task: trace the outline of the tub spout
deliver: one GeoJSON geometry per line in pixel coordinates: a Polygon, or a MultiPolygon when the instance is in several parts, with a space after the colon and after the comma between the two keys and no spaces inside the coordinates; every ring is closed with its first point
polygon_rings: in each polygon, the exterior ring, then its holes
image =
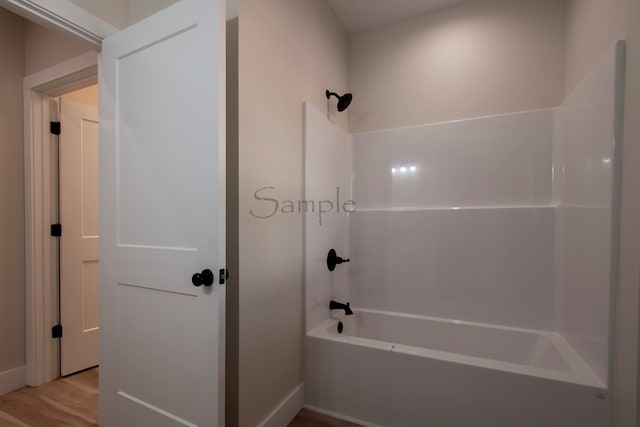
{"type": "Polygon", "coordinates": [[[345,311],[345,315],[351,315],[354,313],[353,312],[350,307],[350,303],[347,302],[346,304],[340,303],[333,300],[330,301],[330,307],[329,305],[330,310],[343,310],[345,311]]]}

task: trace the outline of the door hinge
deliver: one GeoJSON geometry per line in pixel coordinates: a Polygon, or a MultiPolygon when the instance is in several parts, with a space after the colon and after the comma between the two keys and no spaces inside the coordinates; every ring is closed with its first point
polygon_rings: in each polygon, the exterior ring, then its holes
{"type": "Polygon", "coordinates": [[[51,236],[54,237],[61,237],[62,233],[62,228],[61,224],[52,224],[51,227],[51,236]]]}
{"type": "Polygon", "coordinates": [[[224,285],[226,280],[228,280],[229,276],[229,271],[225,269],[220,269],[219,272],[219,283],[220,285],[224,285]]]}
{"type": "Polygon", "coordinates": [[[61,323],[52,327],[52,338],[62,338],[63,334],[63,331],[61,323]]]}
{"type": "Polygon", "coordinates": [[[50,124],[50,133],[54,135],[60,135],[61,133],[61,123],[57,121],[51,121],[50,124]]]}

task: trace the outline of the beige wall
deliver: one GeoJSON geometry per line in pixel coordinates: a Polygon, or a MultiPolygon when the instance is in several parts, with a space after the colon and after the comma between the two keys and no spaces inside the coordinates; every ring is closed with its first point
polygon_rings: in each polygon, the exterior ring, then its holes
{"type": "MultiPolygon", "coordinates": [[[[328,107],[324,92],[327,87],[340,93],[347,89],[347,37],[325,0],[244,0],[240,2],[239,49],[239,222],[239,308],[240,322],[239,395],[240,427],[257,426],[302,381],[301,370],[303,229],[301,215],[281,214],[268,219],[258,219],[251,216],[248,210],[257,208],[252,194],[261,187],[272,186],[279,199],[299,200],[302,196],[302,104],[306,99],[323,112],[328,107]]],[[[331,115],[344,129],[347,125],[347,115],[336,113],[331,115]]]]}
{"type": "Polygon", "coordinates": [[[98,85],[93,85],[85,88],[81,89],[62,95],[62,98],[69,99],[93,106],[98,106],[98,85]]]}
{"type": "Polygon", "coordinates": [[[29,75],[37,72],[94,49],[90,45],[59,32],[53,31],[27,20],[25,30],[25,75],[29,75]]]}
{"type": "Polygon", "coordinates": [[[121,29],[175,3],[180,0],[110,0],[106,1],[86,0],[69,0],[73,3],[115,27],[121,29]]]}
{"type": "Polygon", "coordinates": [[[349,88],[355,95],[349,118],[351,132],[360,132],[556,106],[561,103],[564,94],[565,14],[566,5],[564,1],[552,0],[474,0],[383,27],[354,33],[350,36],[349,51],[349,88]]]}
{"type": "Polygon", "coordinates": [[[179,1],[180,0],[129,0],[128,22],[131,24],[139,21],[179,1]]]}
{"type": "Polygon", "coordinates": [[[107,1],[85,0],[69,0],[73,3],[106,22],[117,28],[123,28],[127,26],[129,22],[129,0],[111,0],[107,1]]]}
{"type": "Polygon", "coordinates": [[[22,80],[24,73],[24,20],[0,7],[0,50],[2,57],[0,64],[0,296],[0,363],[0,373],[25,364],[24,261],[24,205],[22,99],[22,80]]]}
{"type": "Polygon", "coordinates": [[[632,25],[634,18],[632,8],[638,8],[638,0],[569,0],[567,13],[566,94],[570,93],[607,48],[611,46],[614,41],[625,37],[632,25]]]}

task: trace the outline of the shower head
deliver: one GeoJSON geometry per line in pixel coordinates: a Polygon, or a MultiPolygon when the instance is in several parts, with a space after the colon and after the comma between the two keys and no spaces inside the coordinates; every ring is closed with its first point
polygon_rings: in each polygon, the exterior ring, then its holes
{"type": "Polygon", "coordinates": [[[335,96],[338,100],[337,109],[340,112],[346,110],[349,106],[351,102],[353,97],[351,93],[345,93],[345,94],[341,96],[334,92],[332,92],[328,90],[326,90],[326,96],[329,100],[331,96],[335,96]]]}

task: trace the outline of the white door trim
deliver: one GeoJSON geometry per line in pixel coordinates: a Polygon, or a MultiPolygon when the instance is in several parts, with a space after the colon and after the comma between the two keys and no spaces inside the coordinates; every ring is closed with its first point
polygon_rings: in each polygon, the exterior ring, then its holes
{"type": "Polygon", "coordinates": [[[27,77],[23,80],[24,108],[25,240],[26,331],[26,384],[34,386],[48,382],[58,377],[56,344],[51,337],[51,329],[57,318],[57,313],[52,311],[53,291],[52,269],[55,258],[54,245],[58,245],[49,235],[49,227],[53,221],[51,209],[52,203],[52,193],[50,183],[52,172],[50,165],[51,157],[48,124],[50,118],[49,99],[62,94],[97,82],[97,52],[89,52],[27,77]]]}
{"type": "Polygon", "coordinates": [[[17,13],[30,20],[52,29],[58,29],[76,38],[84,40],[99,49],[104,38],[118,31],[118,29],[95,16],[68,0],[0,0],[0,6],[4,7],[17,13]]]}

